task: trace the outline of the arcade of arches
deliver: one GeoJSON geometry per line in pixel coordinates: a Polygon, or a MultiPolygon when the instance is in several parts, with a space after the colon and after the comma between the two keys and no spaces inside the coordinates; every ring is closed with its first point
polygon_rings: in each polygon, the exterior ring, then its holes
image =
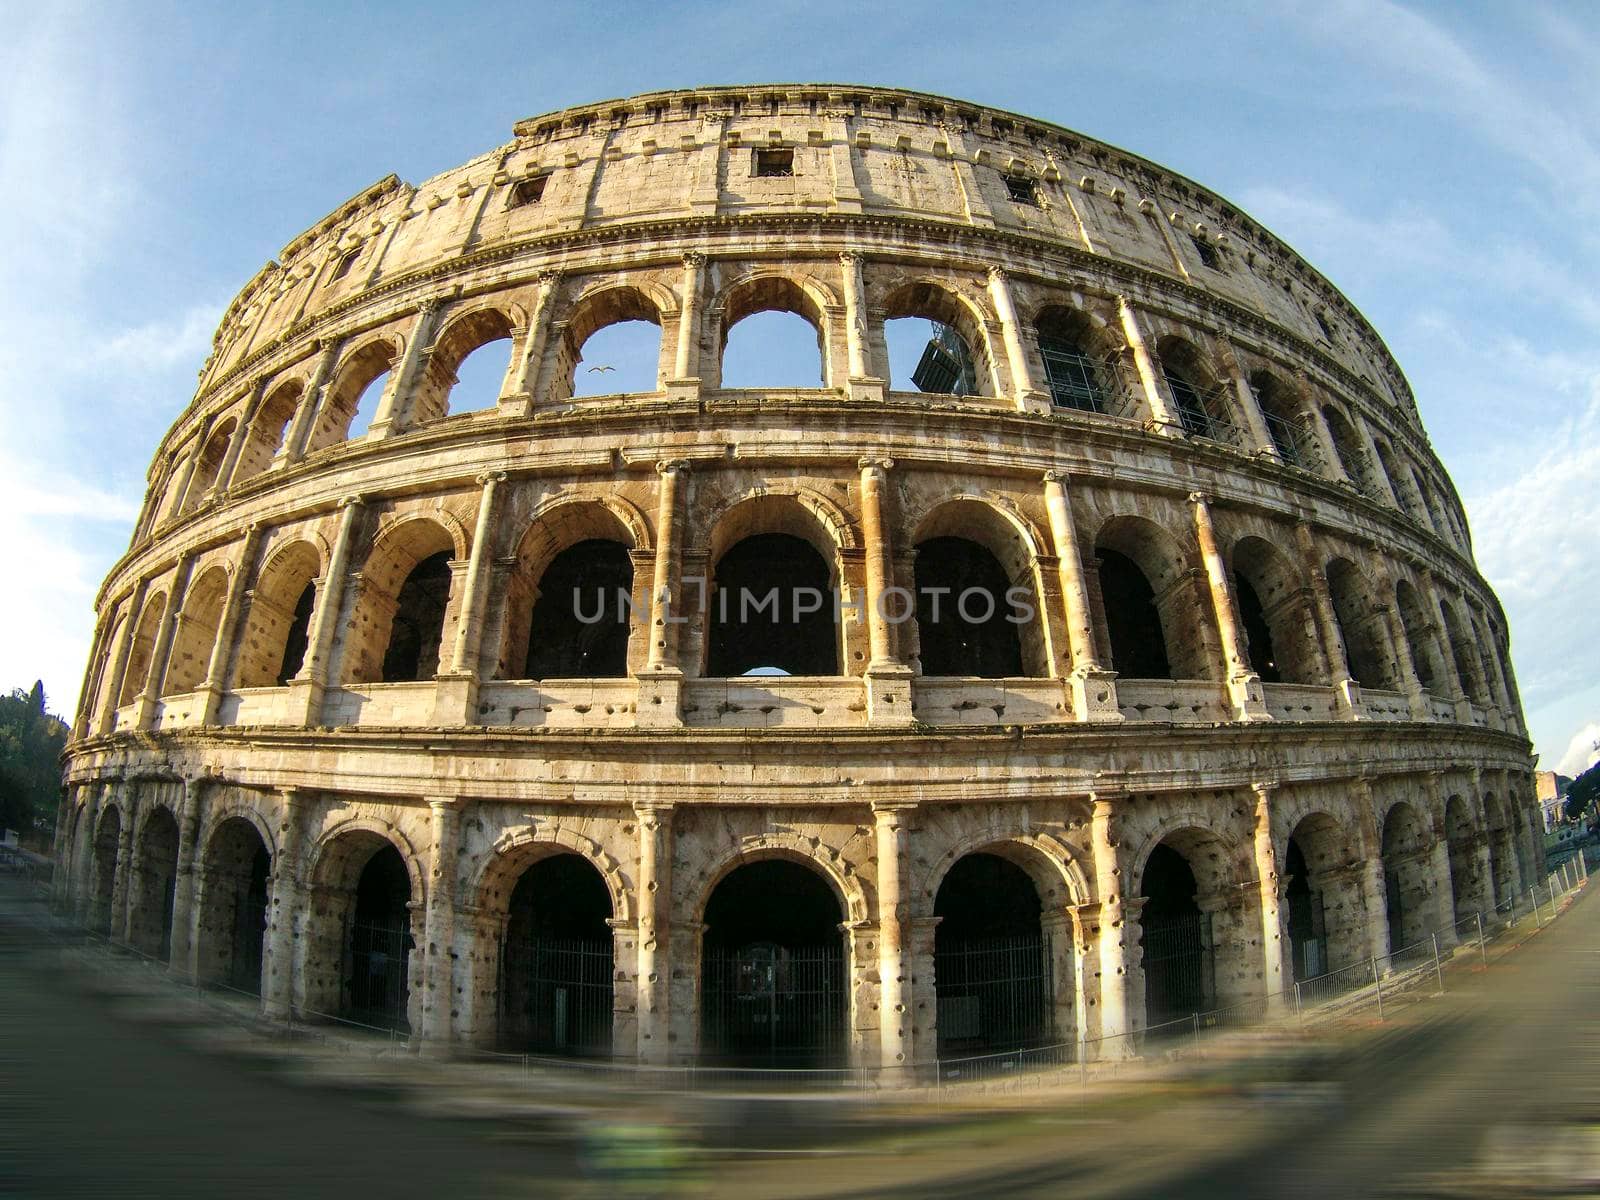
{"type": "Polygon", "coordinates": [[[210,777],[77,787],[61,895],[85,922],[200,983],[258,995],[268,1016],[351,1021],[426,1041],[523,1053],[788,1068],[900,1065],[1082,1045],[1071,1054],[1118,1055],[1205,1010],[1279,1005],[1293,983],[1451,934],[1456,923],[1522,894],[1537,867],[1532,829],[1508,820],[1500,797],[1512,779],[1425,774],[1345,783],[1034,802],[1026,819],[1007,801],[873,804],[859,815],[808,808],[533,806],[469,798],[365,799],[353,820],[350,796],[255,791],[210,777]],[[1121,937],[1104,920],[1119,904],[1131,922],[1121,937]]]}

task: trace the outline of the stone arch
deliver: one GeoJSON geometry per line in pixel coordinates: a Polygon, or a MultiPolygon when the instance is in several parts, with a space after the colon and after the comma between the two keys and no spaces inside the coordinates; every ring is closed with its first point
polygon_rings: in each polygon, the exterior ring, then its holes
{"type": "Polygon", "coordinates": [[[1506,807],[1493,792],[1483,794],[1484,824],[1488,844],[1490,883],[1492,891],[1489,901],[1496,912],[1509,907],[1513,903],[1520,884],[1520,875],[1514,831],[1508,819],[1506,807]]]}
{"type": "Polygon", "coordinates": [[[399,334],[382,334],[363,340],[343,354],[331,375],[331,380],[325,389],[313,430],[307,441],[306,450],[308,454],[333,446],[350,438],[358,404],[369,387],[399,362],[404,350],[405,340],[399,334]]]}
{"type": "Polygon", "coordinates": [[[1332,438],[1335,455],[1344,474],[1362,493],[1376,499],[1377,486],[1373,480],[1371,466],[1351,418],[1338,406],[1330,402],[1322,405],[1322,416],[1332,438]]]}
{"type": "Polygon", "coordinates": [[[460,522],[442,510],[423,515],[410,515],[386,524],[376,537],[361,572],[362,582],[359,598],[347,625],[343,677],[349,683],[371,683],[397,677],[386,661],[394,645],[397,618],[407,623],[401,631],[416,634],[417,662],[401,673],[420,679],[433,676],[449,634],[448,617],[452,589],[447,562],[466,557],[467,538],[460,522]],[[416,613],[408,607],[421,571],[428,572],[416,613]],[[443,578],[433,579],[443,563],[443,578]]]}
{"type": "Polygon", "coordinates": [[[1166,674],[1143,675],[1147,678],[1212,679],[1220,672],[1220,652],[1206,616],[1204,589],[1190,563],[1187,547],[1160,525],[1142,516],[1114,515],[1105,520],[1095,535],[1094,546],[1099,567],[1091,594],[1098,629],[1105,632],[1106,661],[1122,674],[1142,677],[1118,662],[1148,663],[1151,668],[1166,666],[1166,674]],[[1119,582],[1130,564],[1136,570],[1149,594],[1113,602],[1119,592],[1138,585],[1138,579],[1119,582]],[[1160,633],[1160,657],[1135,652],[1135,646],[1160,633]],[[1142,621],[1124,621],[1124,613],[1143,613],[1142,621]],[[1123,608],[1140,599],[1147,609],[1123,608]],[[1153,628],[1148,618],[1152,610],[1156,616],[1153,628]]]}
{"type": "Polygon", "coordinates": [[[1326,682],[1316,635],[1316,620],[1310,594],[1294,558],[1267,538],[1245,534],[1232,544],[1230,555],[1241,622],[1247,640],[1252,669],[1265,681],[1304,684],[1326,682]],[[1269,650],[1273,657],[1272,670],[1256,659],[1269,650]]]}
{"type": "Polygon", "coordinates": [[[230,585],[230,570],[221,562],[211,565],[186,588],[174,636],[162,692],[164,696],[191,692],[205,683],[230,585]]]}
{"type": "Polygon", "coordinates": [[[230,415],[218,422],[207,436],[200,451],[183,500],[183,512],[191,511],[204,502],[212,490],[217,484],[237,427],[237,420],[230,415]]]}
{"type": "Polygon", "coordinates": [[[1450,695],[1450,677],[1446,664],[1438,654],[1435,622],[1429,619],[1428,610],[1419,592],[1407,579],[1396,580],[1394,600],[1419,683],[1424,691],[1442,698],[1450,695]]]}
{"type": "Polygon", "coordinates": [[[413,902],[420,907],[426,895],[426,871],[423,857],[409,838],[399,826],[376,815],[360,814],[345,817],[325,827],[318,835],[305,858],[304,878],[314,887],[336,887],[343,874],[348,873],[354,856],[360,853],[363,845],[371,850],[374,840],[391,844],[401,856],[411,883],[413,902]]]}
{"type": "Polygon", "coordinates": [[[1280,879],[1284,894],[1284,923],[1289,943],[1294,980],[1315,978],[1355,961],[1365,955],[1367,919],[1358,876],[1359,853],[1353,823],[1339,819],[1322,806],[1308,805],[1293,815],[1278,859],[1280,879]]]}
{"type": "Polygon", "coordinates": [[[597,842],[564,826],[542,822],[537,824],[509,830],[501,834],[467,879],[463,893],[467,902],[485,911],[502,912],[509,901],[511,890],[526,869],[543,858],[563,853],[575,854],[591,865],[601,877],[611,898],[614,919],[621,924],[631,923],[636,917],[631,888],[618,860],[597,842]]]}
{"type": "Polygon", "coordinates": [[[1455,603],[1443,597],[1440,604],[1444,633],[1455,678],[1466,697],[1475,704],[1484,705],[1490,703],[1490,695],[1478,656],[1476,637],[1470,636],[1471,624],[1464,621],[1455,603]]]}
{"type": "Polygon", "coordinates": [[[285,439],[304,396],[305,380],[297,376],[275,381],[265,392],[264,397],[250,425],[250,430],[235,467],[232,480],[239,483],[265,471],[283,447],[285,439]]]}
{"type": "Polygon", "coordinates": [[[149,684],[155,646],[162,621],[165,617],[167,597],[165,591],[157,591],[146,597],[141,609],[126,664],[118,702],[119,707],[134,703],[149,684]]]}
{"type": "Polygon", "coordinates": [[[518,307],[498,299],[488,299],[468,306],[450,315],[434,340],[411,403],[411,423],[421,423],[444,417],[451,410],[450,398],[461,366],[470,355],[498,340],[511,343],[519,329],[526,328],[526,317],[518,307]]]}
{"type": "Polygon", "coordinates": [[[111,934],[114,917],[116,871],[123,826],[130,818],[122,804],[114,800],[108,800],[102,805],[92,831],[90,880],[87,891],[89,927],[100,934],[111,934]]]}
{"type": "Polygon", "coordinates": [[[952,582],[934,570],[930,579],[929,564],[920,548],[947,545],[957,540],[973,543],[992,556],[1004,572],[1007,596],[994,598],[997,615],[1010,608],[1018,616],[1024,610],[1009,603],[1009,597],[1017,590],[1026,592],[1025,602],[1032,610],[1031,620],[1010,626],[1016,632],[1017,656],[1022,675],[1046,678],[1051,672],[1051,655],[1042,615],[1043,591],[1038,565],[1040,547],[1045,544],[1041,532],[1002,498],[961,491],[938,500],[917,518],[909,543],[918,549],[916,572],[918,611],[913,658],[920,658],[924,639],[923,620],[932,616],[924,585],[941,586],[952,582]]]}
{"type": "MultiPolygon", "coordinates": [[[[495,670],[499,678],[521,678],[528,659],[534,611],[541,596],[541,585],[548,567],[564,552],[588,542],[611,542],[624,548],[630,556],[649,552],[653,545],[649,527],[642,514],[629,502],[617,496],[559,495],[536,507],[513,550],[515,565],[508,574],[500,598],[499,630],[489,630],[484,644],[499,647],[495,670]]],[[[629,602],[637,607],[644,598],[640,587],[648,587],[648,571],[634,570],[629,602]]],[[[637,658],[630,646],[628,662],[637,658]]]]}
{"type": "Polygon", "coordinates": [[[959,860],[975,853],[987,853],[1006,858],[1026,872],[1039,890],[1041,903],[1059,908],[1088,901],[1092,895],[1093,869],[1073,847],[1057,838],[995,823],[991,823],[961,838],[924,867],[917,879],[912,897],[918,909],[930,912],[933,899],[950,868],[959,860]]]}
{"type": "Polygon", "coordinates": [[[1446,800],[1443,816],[1443,828],[1446,841],[1450,884],[1451,920],[1459,924],[1478,910],[1484,883],[1479,877],[1476,845],[1479,834],[1469,806],[1460,794],[1451,794],[1446,800]]]}
{"type": "Polygon", "coordinates": [[[1378,602],[1376,589],[1364,571],[1348,558],[1336,557],[1328,561],[1325,570],[1333,609],[1351,675],[1361,687],[1376,689],[1396,689],[1400,681],[1385,614],[1378,602]]]}
{"type": "MultiPolygon", "coordinates": [[[[626,321],[643,321],[661,328],[667,318],[679,310],[671,291],[647,280],[620,282],[606,280],[593,283],[572,300],[568,317],[556,330],[552,379],[549,391],[551,400],[557,402],[571,398],[575,389],[575,375],[585,342],[603,328],[626,321]]],[[[656,389],[662,386],[661,369],[658,365],[656,389]]]]}
{"type": "Polygon", "coordinates": [[[1000,393],[995,371],[996,353],[987,332],[993,319],[986,306],[976,300],[957,282],[927,276],[917,276],[900,282],[885,294],[879,306],[885,322],[907,318],[925,319],[956,333],[964,343],[974,371],[972,395],[993,397],[1000,393]]]}
{"type": "Polygon", "coordinates": [[[719,385],[724,378],[723,363],[733,329],[746,318],[764,312],[790,313],[811,325],[816,337],[819,373],[817,387],[825,386],[833,375],[830,359],[827,312],[838,309],[838,302],[829,288],[809,276],[792,274],[771,267],[756,267],[728,282],[714,299],[710,311],[715,314],[716,378],[719,385]]]}
{"type": "Polygon", "coordinates": [[[777,832],[743,838],[739,847],[722,856],[696,885],[698,890],[694,899],[691,919],[697,924],[703,923],[706,907],[717,886],[738,867],[760,861],[776,859],[789,861],[814,870],[827,882],[848,922],[867,921],[874,910],[875,898],[869,895],[865,883],[839,853],[818,840],[793,833],[777,832]]]}
{"type": "Polygon", "coordinates": [[[1192,342],[1180,336],[1169,334],[1158,339],[1155,345],[1157,364],[1161,370],[1167,396],[1185,434],[1221,442],[1238,443],[1237,424],[1233,419],[1225,375],[1202,350],[1192,342]]]}
{"type": "Polygon", "coordinates": [[[1123,376],[1130,353],[1125,341],[1099,313],[1051,298],[1018,316],[1031,333],[1041,375],[1055,408],[1126,416],[1123,376]]]}
{"type": "Polygon", "coordinates": [[[237,990],[259,994],[261,990],[272,876],[278,858],[271,828],[256,809],[235,799],[211,814],[199,842],[195,901],[195,975],[200,982],[221,984],[237,990]]]}
{"type": "Polygon", "coordinates": [[[1425,811],[1406,799],[1395,799],[1383,808],[1379,822],[1381,858],[1385,876],[1386,906],[1391,954],[1413,946],[1430,933],[1433,927],[1429,898],[1432,891],[1427,859],[1430,848],[1430,824],[1425,811]]]}
{"type": "Polygon", "coordinates": [[[1307,469],[1314,466],[1313,441],[1305,431],[1305,398],[1296,388],[1284,382],[1270,370],[1263,368],[1251,372],[1248,377],[1250,389],[1265,423],[1274,448],[1285,463],[1307,469]]]}
{"type": "Polygon", "coordinates": [[[298,673],[305,657],[313,604],[319,596],[318,581],[323,578],[328,549],[314,536],[299,536],[273,548],[258,574],[256,585],[249,594],[248,611],[238,649],[237,688],[279,686],[298,673]]]}
{"type": "Polygon", "coordinates": [[[778,517],[784,524],[783,532],[791,532],[812,544],[825,558],[834,559],[840,552],[860,548],[861,540],[857,527],[842,507],[818,490],[802,485],[780,484],[756,486],[728,499],[705,517],[703,528],[709,532],[710,556],[712,562],[735,541],[749,532],[766,517],[778,517]]]}
{"type": "Polygon", "coordinates": [[[128,941],[137,951],[163,961],[169,957],[172,941],[175,893],[180,834],[179,822],[172,806],[161,793],[167,789],[154,788],[151,801],[139,815],[133,848],[133,859],[128,888],[128,941]]]}

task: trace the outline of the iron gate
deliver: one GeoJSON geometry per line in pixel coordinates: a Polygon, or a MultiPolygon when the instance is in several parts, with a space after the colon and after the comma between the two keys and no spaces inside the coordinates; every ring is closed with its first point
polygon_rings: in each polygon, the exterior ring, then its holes
{"type": "Polygon", "coordinates": [[[1143,926],[1143,966],[1145,985],[1147,1026],[1153,1026],[1215,1007],[1215,964],[1211,913],[1194,913],[1158,919],[1143,926]]]}
{"type": "Polygon", "coordinates": [[[1051,940],[1041,934],[958,941],[936,947],[935,970],[939,1055],[955,1052],[999,1052],[1043,1045],[1054,1037],[1051,940]]]}
{"type": "Polygon", "coordinates": [[[703,951],[701,1057],[734,1065],[800,1069],[838,1066],[844,1058],[846,1015],[843,954],[839,946],[789,948],[772,943],[756,943],[740,948],[706,947],[703,951]]]}
{"type": "Polygon", "coordinates": [[[1297,982],[1323,975],[1329,970],[1324,904],[1322,892],[1309,892],[1290,896],[1289,924],[1291,943],[1293,976],[1297,982]]]}
{"type": "Polygon", "coordinates": [[[412,939],[408,930],[391,925],[358,922],[352,925],[350,940],[352,971],[349,987],[349,1007],[351,1016],[363,1022],[388,1028],[407,1029],[408,968],[412,939]]]}
{"type": "Polygon", "coordinates": [[[508,941],[503,945],[501,964],[501,1042],[508,1048],[544,1053],[603,1056],[612,1053],[613,1023],[613,943],[608,939],[527,938],[508,941]]]}
{"type": "Polygon", "coordinates": [[[265,895],[252,891],[236,895],[232,945],[227,980],[228,986],[256,994],[260,993],[264,948],[264,936],[267,920],[267,900],[265,895]]]}

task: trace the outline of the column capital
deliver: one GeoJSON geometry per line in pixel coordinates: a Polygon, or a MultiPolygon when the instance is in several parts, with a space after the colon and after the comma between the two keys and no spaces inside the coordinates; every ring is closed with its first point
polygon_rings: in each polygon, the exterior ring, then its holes
{"type": "Polygon", "coordinates": [[[646,800],[644,801],[634,801],[631,806],[634,812],[641,820],[661,816],[669,815],[676,809],[676,800],[646,800]]]}
{"type": "Polygon", "coordinates": [[[417,314],[424,318],[428,317],[438,310],[442,302],[441,297],[431,296],[421,301],[417,307],[417,314]]]}
{"type": "Polygon", "coordinates": [[[487,471],[476,475],[476,481],[480,487],[484,487],[505,482],[508,476],[506,471],[487,471]]]}
{"type": "Polygon", "coordinates": [[[1274,791],[1281,786],[1279,779],[1270,779],[1253,780],[1249,786],[1259,802],[1266,802],[1274,791]]]}
{"type": "Polygon", "coordinates": [[[437,815],[444,815],[453,812],[459,813],[461,809],[465,807],[467,799],[461,796],[431,796],[426,798],[426,802],[431,811],[437,815]]]}
{"type": "Polygon", "coordinates": [[[278,794],[288,809],[292,810],[305,807],[309,802],[310,792],[306,789],[293,785],[276,788],[278,794]]]}
{"type": "Polygon", "coordinates": [[[862,265],[866,260],[862,252],[854,250],[846,250],[839,253],[839,260],[845,267],[854,267],[862,265]]]}
{"type": "Polygon", "coordinates": [[[1071,481],[1070,473],[1064,470],[1051,469],[1043,472],[1042,479],[1045,484],[1055,483],[1064,486],[1071,481]]]}
{"type": "Polygon", "coordinates": [[[690,251],[682,255],[682,264],[689,269],[699,269],[705,266],[708,256],[702,251],[690,251]]]}
{"type": "Polygon", "coordinates": [[[987,275],[990,280],[999,283],[1005,283],[1009,277],[1007,270],[1003,266],[997,265],[991,265],[987,270],[987,275]]]}
{"type": "Polygon", "coordinates": [[[691,465],[688,459],[669,459],[667,460],[658,460],[655,464],[655,470],[661,475],[685,473],[690,470],[691,465]]]}
{"type": "Polygon", "coordinates": [[[346,509],[354,507],[364,503],[365,499],[364,495],[358,493],[354,493],[339,498],[337,502],[337,508],[341,509],[346,509]]]}
{"type": "Polygon", "coordinates": [[[870,804],[870,808],[876,818],[886,818],[900,816],[913,812],[920,808],[920,802],[916,801],[892,800],[872,800],[870,804]]]}
{"type": "Polygon", "coordinates": [[[1212,499],[1207,493],[1200,491],[1193,491],[1188,494],[1187,499],[1189,503],[1196,505],[1208,505],[1212,503],[1212,499]]]}
{"type": "Polygon", "coordinates": [[[551,287],[560,281],[562,274],[559,270],[550,269],[539,272],[535,278],[536,284],[543,289],[551,287]]]}
{"type": "Polygon", "coordinates": [[[872,472],[880,474],[886,473],[894,467],[894,459],[884,456],[869,456],[862,456],[858,461],[858,468],[864,472],[872,472]]]}

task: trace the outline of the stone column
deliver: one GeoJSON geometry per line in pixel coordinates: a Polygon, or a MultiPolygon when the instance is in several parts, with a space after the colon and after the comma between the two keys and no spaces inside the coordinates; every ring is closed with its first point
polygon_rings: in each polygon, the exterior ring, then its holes
{"type": "Polygon", "coordinates": [[[1102,1040],[1098,1056],[1105,1058],[1131,1057],[1134,1049],[1127,1035],[1132,1029],[1127,949],[1129,912],[1125,894],[1120,852],[1119,823],[1115,803],[1096,795],[1092,800],[1091,845],[1099,904],[1100,1035],[1102,1040]]]}
{"type": "Polygon", "coordinates": [[[1447,800],[1442,772],[1429,772],[1426,778],[1427,809],[1438,816],[1429,820],[1433,841],[1427,852],[1428,866],[1435,903],[1436,935],[1441,952],[1452,950],[1456,944],[1454,892],[1455,884],[1444,817],[1447,800]]]}
{"type": "MultiPolygon", "coordinates": [[[[1312,432],[1318,442],[1326,474],[1335,481],[1356,482],[1350,478],[1338,453],[1333,435],[1320,405],[1308,400],[1306,406],[1312,432]]],[[[1300,381],[1302,392],[1309,386],[1309,381],[1302,375],[1300,381]]]]}
{"type": "Polygon", "coordinates": [[[316,341],[319,356],[310,381],[307,385],[283,438],[283,442],[268,469],[278,469],[299,461],[306,452],[306,446],[321,411],[321,402],[329,379],[336,363],[341,339],[323,338],[316,341]]]}
{"type": "Polygon", "coordinates": [[[507,477],[503,471],[479,474],[480,498],[451,655],[451,667],[448,673],[441,672],[436,680],[434,724],[476,724],[481,648],[490,593],[489,577],[493,562],[492,550],[496,528],[495,516],[498,487],[507,477]]]}
{"type": "Polygon", "coordinates": [[[179,829],[169,961],[169,970],[185,982],[193,982],[196,976],[196,949],[194,941],[195,917],[195,886],[197,839],[200,820],[200,791],[203,785],[201,779],[185,776],[178,824],[179,829]]]}
{"type": "Polygon", "coordinates": [[[420,303],[405,347],[377,407],[367,435],[372,438],[382,438],[403,431],[411,420],[411,403],[416,382],[431,351],[436,319],[440,309],[440,301],[434,297],[420,303]]]}
{"type": "Polygon", "coordinates": [[[1062,593],[1072,668],[1067,684],[1076,718],[1081,721],[1117,722],[1123,719],[1118,707],[1115,686],[1116,673],[1103,668],[1096,646],[1092,604],[1066,485],[1068,477],[1064,472],[1048,471],[1044,474],[1045,500],[1062,593]]]}
{"type": "Polygon", "coordinates": [[[229,672],[245,599],[253,579],[255,559],[263,528],[259,522],[251,522],[247,527],[218,626],[202,690],[204,694],[202,724],[216,724],[221,702],[230,685],[229,672]]]}
{"type": "Polygon", "coordinates": [[[1242,632],[1238,625],[1231,584],[1218,547],[1207,498],[1202,493],[1194,492],[1188,496],[1193,508],[1196,533],[1220,641],[1226,661],[1226,682],[1236,718],[1244,722],[1269,719],[1259,677],[1251,668],[1242,632]]]}
{"type": "Polygon", "coordinates": [[[300,789],[286,788],[279,792],[281,806],[276,851],[273,858],[267,928],[264,935],[264,959],[262,971],[262,1012],[268,1019],[287,1020],[292,1014],[295,1003],[295,965],[296,931],[305,917],[305,892],[300,883],[300,862],[307,797],[300,789]]]}
{"type": "Polygon", "coordinates": [[[134,728],[149,728],[156,722],[172,647],[179,623],[183,619],[183,610],[193,564],[193,553],[186,553],[179,558],[166,606],[153,648],[145,685],[138,699],[132,722],[134,728]]]}
{"type": "Polygon", "coordinates": [[[869,637],[870,657],[865,676],[868,722],[874,724],[908,725],[912,720],[912,672],[897,653],[896,629],[891,623],[891,614],[901,611],[887,594],[894,581],[892,553],[884,511],[883,491],[888,472],[893,466],[892,459],[867,457],[859,459],[865,579],[865,605],[869,637]]]}
{"type": "Polygon", "coordinates": [[[1352,806],[1355,811],[1361,855],[1359,886],[1366,915],[1367,953],[1382,965],[1390,950],[1387,909],[1387,890],[1380,835],[1378,830],[1371,786],[1367,780],[1358,778],[1351,781],[1352,806]]]}
{"type": "Polygon", "coordinates": [[[1182,436],[1182,425],[1168,403],[1164,392],[1160,374],[1146,345],[1136,312],[1125,298],[1119,298],[1119,309],[1124,336],[1131,352],[1142,384],[1155,432],[1176,436],[1182,436]]]}
{"type": "Polygon", "coordinates": [[[108,671],[108,685],[105,690],[106,702],[97,719],[97,733],[108,734],[114,729],[129,660],[142,610],[148,591],[148,580],[141,578],[130,595],[127,612],[108,671]]]}
{"type": "Polygon", "coordinates": [[[874,818],[879,912],[879,953],[880,1069],[898,1073],[912,1064],[914,1056],[913,1023],[910,1008],[910,973],[905,960],[907,912],[905,874],[909,835],[908,824],[913,805],[874,802],[872,808],[874,818]]]}
{"type": "Polygon", "coordinates": [[[650,625],[646,667],[640,678],[635,720],[642,727],[676,727],[682,724],[682,695],[683,673],[679,660],[679,633],[688,616],[681,612],[681,495],[689,464],[681,459],[656,463],[659,480],[653,580],[647,616],[650,625]]]}
{"type": "Polygon", "coordinates": [[[1375,605],[1388,632],[1402,689],[1406,693],[1413,719],[1419,721],[1432,720],[1432,707],[1417,674],[1404,624],[1398,612],[1394,581],[1381,565],[1376,573],[1378,582],[1386,599],[1375,605]]]}
{"type": "Polygon", "coordinates": [[[109,931],[111,940],[124,944],[128,943],[128,923],[134,867],[133,860],[134,835],[139,815],[134,785],[125,780],[118,783],[122,821],[120,826],[115,859],[109,931]]]}
{"type": "Polygon", "coordinates": [[[501,409],[509,409],[523,416],[531,415],[535,404],[534,390],[538,383],[538,376],[548,338],[555,290],[560,278],[559,272],[547,271],[538,274],[531,310],[516,358],[512,362],[501,400],[501,409]]]}
{"type": "Polygon", "coordinates": [[[1281,456],[1272,437],[1254,390],[1251,386],[1236,351],[1230,342],[1222,341],[1230,369],[1227,373],[1236,395],[1236,404],[1256,450],[1281,461],[1281,456]]]}
{"type": "Polygon", "coordinates": [[[419,1033],[424,1049],[437,1051],[451,1043],[454,1000],[454,894],[456,884],[462,802],[459,797],[429,797],[431,844],[424,913],[421,1013],[419,1033]]]}
{"type": "Polygon", "coordinates": [[[847,352],[847,367],[846,390],[852,399],[862,400],[881,399],[886,388],[885,380],[874,377],[870,357],[870,341],[866,318],[865,290],[863,276],[864,256],[857,252],[847,251],[840,254],[842,273],[847,352]]]}
{"type": "Polygon", "coordinates": [[[1002,340],[1005,346],[1015,402],[1019,411],[1049,411],[1049,398],[1038,391],[1033,381],[1031,367],[1010,290],[1007,272],[1002,267],[991,267],[988,272],[988,291],[1001,327],[1002,340]]]}
{"type": "Polygon", "coordinates": [[[1272,826],[1271,796],[1277,784],[1259,781],[1251,784],[1255,799],[1254,856],[1259,891],[1263,960],[1263,984],[1268,1016],[1280,1016],[1285,1008],[1284,989],[1293,984],[1293,971],[1289,956],[1290,947],[1282,901],[1285,882],[1280,877],[1272,826]]]}
{"type": "Polygon", "coordinates": [[[682,295],[671,385],[677,390],[681,389],[697,393],[699,384],[697,352],[706,256],[698,251],[683,255],[682,295]]]}
{"type": "Polygon", "coordinates": [[[291,711],[299,716],[299,724],[310,726],[320,722],[323,696],[329,681],[329,663],[348,584],[349,562],[355,529],[363,514],[363,502],[361,496],[350,496],[339,501],[342,513],[327,571],[317,587],[316,600],[308,635],[307,651],[300,672],[289,684],[292,690],[291,711]]]}
{"type": "Polygon", "coordinates": [[[212,497],[220,497],[228,491],[240,456],[251,435],[254,420],[264,397],[267,380],[265,375],[256,380],[252,388],[252,393],[243,411],[218,472],[211,491],[212,497]]]}
{"type": "Polygon", "coordinates": [[[638,938],[637,967],[638,1060],[651,1066],[668,1064],[671,1049],[670,1030],[671,1011],[669,942],[674,843],[673,828],[673,807],[671,803],[647,802],[634,804],[639,840],[639,869],[636,887],[638,938]]]}
{"type": "Polygon", "coordinates": [[[76,864],[72,878],[71,913],[78,924],[86,925],[91,921],[94,892],[94,855],[97,827],[101,806],[101,791],[108,790],[109,785],[91,785],[86,787],[88,797],[79,824],[81,844],[77,847],[76,864]]]}
{"type": "Polygon", "coordinates": [[[1317,551],[1313,534],[1308,524],[1301,522],[1296,525],[1296,537],[1309,580],[1314,614],[1330,682],[1336,691],[1341,715],[1346,720],[1361,719],[1359,686],[1352,676],[1328,581],[1317,551]]]}

